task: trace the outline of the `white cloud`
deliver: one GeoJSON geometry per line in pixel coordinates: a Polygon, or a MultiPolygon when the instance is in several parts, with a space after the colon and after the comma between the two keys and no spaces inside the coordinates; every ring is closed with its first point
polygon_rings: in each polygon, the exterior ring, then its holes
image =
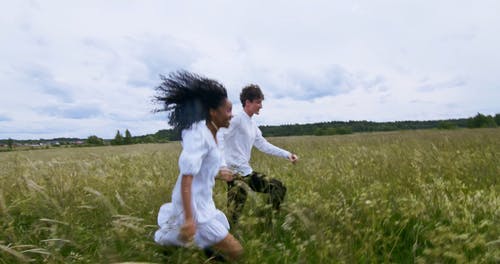
{"type": "Polygon", "coordinates": [[[106,138],[114,137],[117,129],[129,129],[133,135],[152,133],[167,127],[163,117],[151,114],[153,89],[159,82],[158,75],[181,69],[190,70],[220,81],[228,87],[230,98],[237,106],[240,89],[248,83],[260,84],[266,95],[265,108],[257,120],[262,124],[299,123],[338,120],[371,120],[375,121],[454,118],[471,116],[478,112],[494,114],[500,111],[497,101],[500,96],[500,54],[496,51],[500,43],[500,19],[497,14],[500,4],[493,0],[473,1],[353,1],[211,1],[36,1],[3,2],[0,14],[0,102],[0,138],[85,137],[94,134],[106,138]]]}

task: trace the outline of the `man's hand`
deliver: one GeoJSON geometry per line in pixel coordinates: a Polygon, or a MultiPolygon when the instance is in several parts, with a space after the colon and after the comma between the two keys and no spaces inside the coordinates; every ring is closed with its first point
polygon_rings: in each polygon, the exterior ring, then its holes
{"type": "Polygon", "coordinates": [[[179,239],[182,241],[186,243],[191,242],[194,238],[194,237],[196,230],[196,226],[193,220],[191,218],[190,220],[186,220],[186,221],[181,227],[179,235],[179,239]]]}
{"type": "Polygon", "coordinates": [[[299,160],[297,159],[299,159],[297,155],[292,153],[288,158],[291,163],[294,164],[299,160]]]}
{"type": "Polygon", "coordinates": [[[223,180],[227,182],[229,182],[233,181],[233,175],[234,175],[233,171],[225,167],[224,167],[220,169],[218,178],[223,180]]]}

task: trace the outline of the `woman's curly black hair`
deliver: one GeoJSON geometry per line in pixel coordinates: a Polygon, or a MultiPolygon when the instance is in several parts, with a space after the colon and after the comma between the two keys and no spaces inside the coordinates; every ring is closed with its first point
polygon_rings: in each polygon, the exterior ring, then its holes
{"type": "Polygon", "coordinates": [[[160,85],[155,88],[156,94],[153,99],[154,102],[162,105],[162,107],[153,111],[156,112],[168,112],[168,122],[176,131],[180,132],[181,130],[190,128],[192,124],[198,121],[209,119],[209,109],[215,109],[222,105],[227,96],[227,92],[224,86],[215,80],[182,70],[170,73],[167,77],[160,75],[162,81],[160,85]]]}

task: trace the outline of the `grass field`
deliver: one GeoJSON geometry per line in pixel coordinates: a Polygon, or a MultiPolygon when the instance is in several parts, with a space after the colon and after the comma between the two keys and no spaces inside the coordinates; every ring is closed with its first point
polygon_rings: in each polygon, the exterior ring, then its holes
{"type": "MultiPolygon", "coordinates": [[[[272,215],[261,194],[250,195],[241,223],[231,231],[239,238],[245,249],[244,263],[500,263],[500,129],[461,129],[449,131],[434,130],[355,134],[339,136],[270,138],[271,142],[297,153],[302,160],[294,166],[284,160],[255,152],[252,164],[255,169],[282,180],[288,188],[285,206],[279,214],[272,215]]],[[[154,244],[152,236],[156,228],[156,215],[160,205],[168,200],[178,174],[177,162],[180,149],[178,141],[173,143],[108,147],[37,150],[0,153],[0,263],[110,263],[133,262],[172,263],[203,263],[206,259],[201,251],[190,248],[164,248],[154,244]]],[[[214,198],[219,208],[225,211],[225,183],[217,182],[214,198]]]]}

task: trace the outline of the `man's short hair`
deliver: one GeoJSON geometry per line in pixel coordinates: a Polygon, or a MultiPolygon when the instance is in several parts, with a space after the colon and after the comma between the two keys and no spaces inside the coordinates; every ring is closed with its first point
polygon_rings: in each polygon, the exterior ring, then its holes
{"type": "Polygon", "coordinates": [[[244,108],[246,100],[253,102],[253,100],[259,99],[264,100],[264,96],[259,86],[255,84],[252,84],[245,86],[242,90],[240,94],[240,100],[244,108]]]}

